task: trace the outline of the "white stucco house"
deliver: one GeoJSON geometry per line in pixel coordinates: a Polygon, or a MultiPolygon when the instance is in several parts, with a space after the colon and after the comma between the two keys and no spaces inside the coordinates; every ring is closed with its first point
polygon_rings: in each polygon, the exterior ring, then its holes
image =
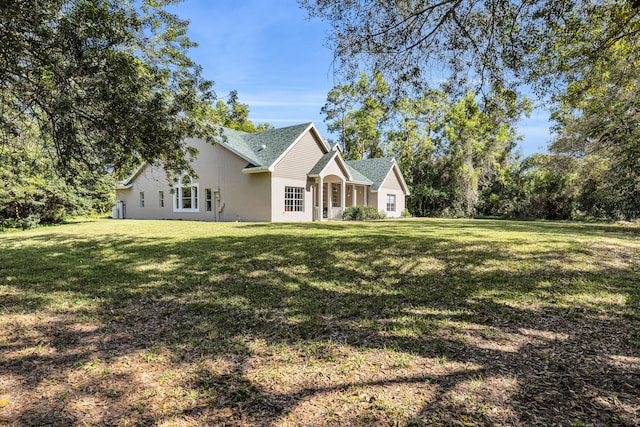
{"type": "Polygon", "coordinates": [[[116,187],[117,205],[114,209],[114,218],[203,220],[208,221],[248,221],[281,222],[321,221],[341,218],[343,209],[348,206],[367,205],[385,212],[388,217],[400,217],[405,207],[405,198],[410,192],[394,158],[369,159],[356,161],[345,161],[338,147],[329,145],[322,137],[312,122],[258,133],[248,133],[227,129],[223,130],[224,134],[214,145],[199,139],[190,139],[186,143],[200,151],[192,164],[197,176],[183,176],[176,185],[170,185],[162,168],[145,163],[131,176],[116,187]]]}

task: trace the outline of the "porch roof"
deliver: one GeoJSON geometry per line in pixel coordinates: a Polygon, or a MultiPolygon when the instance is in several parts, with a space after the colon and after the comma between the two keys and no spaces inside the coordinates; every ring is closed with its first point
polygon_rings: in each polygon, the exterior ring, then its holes
{"type": "Polygon", "coordinates": [[[373,183],[371,180],[361,173],[356,169],[351,166],[350,166],[348,162],[345,162],[348,169],[352,177],[351,183],[357,184],[372,185],[373,183]]]}
{"type": "Polygon", "coordinates": [[[377,191],[394,168],[397,168],[399,178],[408,195],[408,189],[400,171],[394,158],[373,158],[375,159],[351,160],[346,162],[348,167],[357,171],[367,178],[372,181],[371,190],[373,191],[377,191]]]}
{"type": "Polygon", "coordinates": [[[334,161],[335,161],[342,172],[343,172],[345,180],[349,182],[353,179],[350,171],[344,160],[343,160],[338,151],[332,150],[324,154],[309,172],[307,176],[314,177],[321,177],[326,168],[334,161]]]}

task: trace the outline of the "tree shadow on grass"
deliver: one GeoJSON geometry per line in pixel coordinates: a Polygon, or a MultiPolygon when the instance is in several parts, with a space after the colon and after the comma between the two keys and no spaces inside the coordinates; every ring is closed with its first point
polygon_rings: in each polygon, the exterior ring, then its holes
{"type": "MultiPolygon", "coordinates": [[[[114,425],[119,418],[136,424],[156,423],[182,416],[200,423],[276,425],[308,400],[359,390],[429,384],[430,397],[424,399],[410,419],[375,401],[367,401],[359,410],[336,415],[336,423],[390,423],[395,419],[416,424],[452,424],[467,420],[482,424],[580,422],[630,424],[638,421],[638,366],[632,368],[640,346],[637,285],[638,266],[626,259],[613,264],[596,257],[588,258],[591,268],[571,268],[571,261],[585,262],[582,245],[552,246],[519,254],[500,241],[489,240],[480,230],[477,242],[438,237],[440,225],[416,232],[413,223],[347,226],[269,225],[252,234],[212,236],[179,241],[162,235],[125,239],[44,236],[42,246],[12,247],[0,257],[4,292],[3,315],[46,313],[41,321],[29,319],[27,332],[11,323],[1,349],[0,371],[10,373],[9,383],[50,394],[42,400],[28,399],[5,420],[10,424],[80,424],[87,421],[114,425]],[[444,360],[452,368],[416,367],[358,379],[337,372],[346,357],[368,357],[373,351],[389,359],[403,354],[424,361],[444,360]],[[255,378],[256,364],[261,361],[275,372],[283,366],[326,365],[327,373],[335,377],[314,384],[294,383],[276,387],[255,378]],[[181,372],[180,377],[168,380],[172,386],[196,393],[192,403],[186,406],[187,397],[145,396],[163,389],[157,376],[166,371],[181,372]],[[508,402],[490,394],[498,379],[509,383],[508,402]],[[94,399],[93,409],[84,414],[77,404],[94,399]],[[140,371],[145,367],[156,373],[151,384],[140,371]],[[133,358],[136,369],[115,368],[133,358]],[[499,409],[498,414],[477,409],[483,404],[499,409]],[[170,398],[176,404],[166,413],[161,409],[170,398]],[[97,376],[92,360],[107,370],[97,376]],[[464,395],[478,401],[464,403],[464,395]]],[[[238,230],[256,229],[253,225],[238,225],[238,230]]]]}

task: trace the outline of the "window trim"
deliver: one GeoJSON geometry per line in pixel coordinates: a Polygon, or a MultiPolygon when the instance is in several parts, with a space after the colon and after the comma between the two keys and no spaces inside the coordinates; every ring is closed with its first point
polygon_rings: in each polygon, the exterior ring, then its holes
{"type": "Polygon", "coordinates": [[[194,183],[192,178],[190,176],[184,175],[179,180],[175,188],[173,200],[173,212],[199,212],[199,183],[194,183]],[[183,208],[184,194],[184,189],[190,189],[191,193],[190,198],[194,207],[188,208],[183,208]],[[189,181],[188,186],[183,183],[187,180],[189,181]]]}
{"type": "Polygon", "coordinates": [[[304,187],[288,186],[284,186],[284,212],[304,212],[305,198],[305,191],[304,187]]]}
{"type": "Polygon", "coordinates": [[[213,210],[213,193],[211,188],[205,188],[205,212],[212,212],[213,210]]]}
{"type": "Polygon", "coordinates": [[[140,208],[144,208],[145,206],[145,200],[144,191],[140,191],[142,192],[139,192],[139,206],[140,208]]]}
{"type": "Polygon", "coordinates": [[[331,191],[332,208],[333,207],[343,207],[341,206],[342,184],[340,183],[330,183],[331,191]]]}
{"type": "Polygon", "coordinates": [[[158,193],[159,199],[159,208],[164,208],[165,206],[164,191],[160,190],[158,193]]]}
{"type": "Polygon", "coordinates": [[[386,208],[387,212],[396,212],[397,200],[396,194],[387,194],[386,197],[386,208]],[[391,207],[392,209],[389,208],[391,207]]]}

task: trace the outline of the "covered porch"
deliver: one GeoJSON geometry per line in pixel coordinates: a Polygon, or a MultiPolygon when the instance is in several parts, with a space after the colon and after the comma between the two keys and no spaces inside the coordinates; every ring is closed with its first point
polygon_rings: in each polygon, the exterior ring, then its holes
{"type": "Polygon", "coordinates": [[[311,181],[313,196],[313,221],[336,220],[341,220],[344,207],[368,204],[368,190],[370,182],[355,180],[350,169],[343,160],[338,151],[332,150],[324,155],[309,173],[308,177],[311,181]]]}
{"type": "Polygon", "coordinates": [[[316,178],[313,187],[314,212],[313,221],[334,220],[341,220],[344,208],[349,206],[364,205],[368,205],[368,185],[364,184],[356,184],[336,175],[328,175],[330,176],[316,178]]]}

